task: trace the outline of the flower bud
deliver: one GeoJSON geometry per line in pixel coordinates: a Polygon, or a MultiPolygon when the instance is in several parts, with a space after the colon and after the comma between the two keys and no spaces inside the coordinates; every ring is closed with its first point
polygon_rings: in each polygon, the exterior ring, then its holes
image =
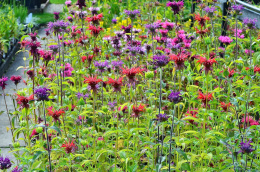
{"type": "Polygon", "coordinates": [[[42,133],[43,132],[43,128],[42,127],[38,127],[37,129],[36,127],[36,132],[38,133],[42,133]]]}

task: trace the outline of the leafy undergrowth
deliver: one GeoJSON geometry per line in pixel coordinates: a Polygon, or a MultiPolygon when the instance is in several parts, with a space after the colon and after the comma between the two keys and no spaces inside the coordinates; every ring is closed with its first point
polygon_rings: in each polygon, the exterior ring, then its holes
{"type": "MultiPolygon", "coordinates": [[[[259,31],[255,26],[255,20],[247,19],[242,22],[236,20],[242,8],[241,6],[233,5],[230,11],[225,32],[221,32],[222,12],[212,3],[199,4],[195,14],[191,14],[194,18],[194,23],[185,19],[184,11],[190,10],[182,1],[174,2],[126,1],[129,3],[109,1],[86,2],[82,0],[75,5],[67,3],[63,19],[56,14],[56,21],[49,23],[44,40],[47,45],[40,45],[36,32],[28,36],[29,41],[21,40],[22,52],[30,54],[30,65],[24,67],[27,76],[23,81],[28,85],[23,89],[17,89],[15,111],[8,110],[12,127],[14,149],[12,151],[23,171],[169,171],[260,171],[259,150],[259,66],[259,31]],[[26,147],[20,147],[18,140],[25,142],[26,147]],[[17,120],[19,125],[14,125],[17,120]]],[[[7,92],[5,82],[8,78],[3,77],[0,81],[2,89],[7,92]]],[[[20,76],[9,78],[17,85],[21,80],[20,76]]]]}

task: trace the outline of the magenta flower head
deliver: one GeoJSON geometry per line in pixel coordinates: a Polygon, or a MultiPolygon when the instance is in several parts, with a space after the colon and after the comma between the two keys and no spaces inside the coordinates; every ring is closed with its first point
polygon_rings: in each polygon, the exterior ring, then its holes
{"type": "Polygon", "coordinates": [[[98,71],[102,73],[105,72],[105,71],[109,64],[108,61],[102,61],[104,62],[100,61],[95,61],[94,64],[94,66],[98,68],[98,71]]]}
{"type": "Polygon", "coordinates": [[[51,89],[49,89],[45,87],[41,87],[37,88],[34,92],[35,96],[36,96],[38,101],[48,101],[49,99],[49,97],[51,89]]]}
{"type": "Polygon", "coordinates": [[[61,13],[57,12],[52,13],[54,14],[54,18],[55,20],[59,20],[60,16],[58,15],[61,13]]]}
{"type": "Polygon", "coordinates": [[[235,12],[233,12],[235,16],[237,15],[241,15],[242,13],[240,12],[244,9],[243,5],[235,5],[237,4],[231,6],[233,11],[235,12]]]}
{"type": "Polygon", "coordinates": [[[7,85],[6,82],[8,81],[8,77],[3,77],[1,78],[0,79],[0,85],[2,88],[2,90],[4,90],[6,85],[7,85]]]}
{"type": "Polygon", "coordinates": [[[166,122],[168,120],[169,116],[166,114],[161,114],[161,113],[156,116],[157,117],[156,120],[160,122],[166,122]]]}
{"type": "Polygon", "coordinates": [[[10,159],[7,157],[0,156],[0,169],[3,170],[9,169],[12,165],[10,159]]]}
{"type": "Polygon", "coordinates": [[[175,92],[171,90],[171,92],[168,97],[169,101],[176,103],[175,104],[180,102],[182,99],[181,94],[182,93],[178,91],[176,92],[175,92]]]}
{"type": "Polygon", "coordinates": [[[22,78],[21,76],[13,76],[10,78],[11,82],[12,80],[17,87],[18,84],[18,82],[19,84],[22,78]]]}
{"type": "Polygon", "coordinates": [[[38,54],[38,50],[39,52],[38,48],[41,47],[41,43],[36,41],[34,42],[30,42],[28,46],[30,47],[30,51],[31,55],[33,55],[35,58],[38,54]]]}
{"type": "Polygon", "coordinates": [[[227,36],[220,36],[219,39],[223,44],[228,45],[232,42],[234,41],[229,37],[227,36]]]}
{"type": "Polygon", "coordinates": [[[31,40],[32,42],[37,41],[37,33],[36,32],[34,33],[27,34],[31,37],[31,40]]]}
{"type": "Polygon", "coordinates": [[[254,147],[249,143],[253,143],[252,142],[251,140],[247,141],[245,139],[245,142],[242,141],[240,144],[240,147],[241,151],[240,149],[239,153],[243,152],[241,153],[248,154],[254,151],[255,150],[251,147],[254,147]]]}
{"type": "Polygon", "coordinates": [[[167,65],[169,61],[169,58],[167,56],[163,55],[155,55],[153,58],[153,62],[156,67],[162,67],[167,65]]]}
{"type": "Polygon", "coordinates": [[[23,171],[22,168],[18,168],[18,166],[17,166],[11,171],[14,172],[22,172],[23,171]]]}
{"type": "Polygon", "coordinates": [[[168,7],[172,7],[171,8],[174,13],[175,14],[179,14],[184,5],[184,2],[182,1],[178,1],[180,2],[168,2],[167,5],[168,7]]]}
{"type": "Polygon", "coordinates": [[[67,4],[67,7],[70,7],[72,2],[71,0],[67,0],[65,3],[66,6],[67,4]]]}
{"type": "Polygon", "coordinates": [[[248,18],[246,18],[243,20],[243,24],[244,24],[250,29],[255,29],[256,28],[256,24],[257,20],[256,18],[252,19],[248,18]]]}
{"type": "Polygon", "coordinates": [[[126,10],[124,11],[126,15],[127,15],[132,19],[136,18],[137,15],[141,13],[140,12],[139,10],[126,10]]]}
{"type": "Polygon", "coordinates": [[[78,0],[76,4],[77,6],[78,4],[79,9],[83,9],[81,8],[86,7],[85,0],[78,0]]]}

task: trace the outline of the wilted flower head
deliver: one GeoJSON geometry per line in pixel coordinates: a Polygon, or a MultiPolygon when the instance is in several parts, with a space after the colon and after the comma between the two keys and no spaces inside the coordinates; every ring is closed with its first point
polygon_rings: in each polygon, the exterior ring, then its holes
{"type": "Polygon", "coordinates": [[[181,93],[182,92],[176,91],[178,92],[174,92],[172,89],[171,92],[168,97],[168,99],[172,102],[176,103],[175,104],[180,102],[182,100],[181,93]]]}
{"type": "Polygon", "coordinates": [[[126,15],[127,15],[132,19],[134,19],[139,13],[140,15],[140,11],[138,10],[126,10],[124,11],[126,15]]]}
{"type": "Polygon", "coordinates": [[[7,157],[0,156],[0,169],[3,170],[9,169],[12,165],[12,164],[9,158],[7,157]]]}
{"type": "Polygon", "coordinates": [[[105,72],[105,71],[109,64],[108,61],[95,61],[94,64],[94,66],[98,68],[98,71],[102,73],[105,72]]]}
{"type": "Polygon", "coordinates": [[[158,118],[156,120],[160,122],[164,122],[168,120],[169,116],[166,114],[160,114],[162,113],[158,114],[156,117],[158,118]]]}
{"type": "Polygon", "coordinates": [[[2,90],[4,90],[6,85],[7,85],[6,82],[8,81],[8,77],[3,77],[1,78],[0,79],[0,85],[2,88],[2,90]]]}
{"type": "Polygon", "coordinates": [[[251,145],[252,141],[251,140],[247,141],[245,139],[245,142],[242,141],[240,144],[240,147],[241,151],[240,149],[239,153],[243,152],[241,153],[248,154],[254,151],[253,147],[252,149],[253,145],[251,145]]]}
{"type": "Polygon", "coordinates": [[[49,97],[51,89],[49,89],[45,87],[40,87],[36,89],[35,89],[34,93],[37,98],[38,101],[48,101],[49,100],[48,96],[49,97]]]}
{"type": "Polygon", "coordinates": [[[171,7],[171,8],[174,13],[175,14],[179,14],[184,5],[184,2],[182,1],[178,1],[180,2],[167,2],[167,6],[170,7],[171,7]]]}
{"type": "Polygon", "coordinates": [[[243,24],[248,25],[246,26],[250,29],[255,29],[256,28],[256,24],[257,20],[256,18],[252,19],[248,18],[244,18],[246,19],[243,19],[243,24]]]}
{"type": "Polygon", "coordinates": [[[162,67],[167,65],[169,61],[169,58],[167,56],[163,55],[155,55],[153,58],[153,62],[156,67],[162,67]]]}

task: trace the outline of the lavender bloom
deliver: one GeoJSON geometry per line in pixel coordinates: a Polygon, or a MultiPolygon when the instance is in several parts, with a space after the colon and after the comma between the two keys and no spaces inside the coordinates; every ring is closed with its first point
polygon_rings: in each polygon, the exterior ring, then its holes
{"type": "Polygon", "coordinates": [[[54,14],[54,18],[55,20],[59,20],[60,16],[58,15],[61,13],[57,12],[52,13],[54,14]]]}
{"type": "Polygon", "coordinates": [[[97,67],[99,72],[103,73],[105,71],[109,64],[108,61],[103,61],[105,62],[99,61],[95,61],[94,64],[95,67],[97,67]]]}
{"type": "Polygon", "coordinates": [[[59,46],[57,45],[50,45],[49,48],[51,50],[55,53],[57,53],[59,48],[59,46]]]}
{"type": "Polygon", "coordinates": [[[160,26],[160,24],[156,23],[151,23],[153,24],[148,24],[144,27],[149,30],[148,31],[148,32],[154,34],[156,33],[156,28],[157,30],[160,26]]]}
{"type": "Polygon", "coordinates": [[[243,20],[243,24],[247,25],[249,29],[255,29],[256,28],[256,24],[257,20],[256,18],[252,19],[246,18],[243,20]]]}
{"type": "Polygon", "coordinates": [[[92,15],[97,15],[99,10],[101,9],[98,7],[90,7],[89,10],[91,11],[92,15]]]}
{"type": "Polygon", "coordinates": [[[108,105],[111,109],[115,108],[115,107],[117,103],[117,101],[113,101],[115,102],[109,102],[108,105]]]}
{"type": "Polygon", "coordinates": [[[156,67],[162,67],[167,65],[169,61],[168,57],[164,55],[155,55],[153,58],[153,62],[156,67]]]}
{"type": "Polygon", "coordinates": [[[112,19],[112,23],[115,24],[117,24],[117,19],[112,19]]]}
{"type": "Polygon", "coordinates": [[[135,56],[140,52],[141,48],[140,46],[129,46],[125,49],[128,50],[131,56],[135,56]]]}
{"type": "Polygon", "coordinates": [[[18,166],[17,166],[11,171],[14,172],[22,172],[23,171],[22,168],[18,168],[18,166]]]}
{"type": "Polygon", "coordinates": [[[0,169],[3,170],[9,169],[12,165],[10,159],[6,157],[4,158],[2,155],[0,158],[0,169]]]}
{"type": "Polygon", "coordinates": [[[168,2],[167,5],[168,7],[172,7],[171,8],[174,13],[175,14],[179,14],[184,5],[184,2],[182,1],[178,1],[180,2],[168,2]]]}
{"type": "Polygon", "coordinates": [[[162,113],[158,114],[156,117],[158,118],[156,120],[160,122],[164,122],[168,120],[169,116],[166,114],[160,114],[162,113]]]}
{"type": "Polygon", "coordinates": [[[249,141],[241,142],[240,145],[240,149],[242,149],[238,152],[241,153],[241,152],[245,154],[245,153],[248,154],[254,151],[255,150],[251,148],[254,147],[249,143],[253,143],[252,142],[250,139],[249,141]]]}
{"type": "Polygon", "coordinates": [[[170,101],[175,103],[175,104],[181,101],[182,100],[181,93],[179,91],[175,92],[171,90],[171,92],[168,97],[168,98],[170,101]]]}
{"type": "Polygon", "coordinates": [[[120,38],[124,35],[124,31],[116,31],[114,32],[118,38],[120,38]]]}
{"type": "Polygon", "coordinates": [[[125,64],[121,61],[112,61],[111,64],[115,69],[120,69],[118,68],[122,67],[123,64],[125,64]]]}
{"type": "Polygon", "coordinates": [[[62,21],[64,20],[58,20],[60,21],[53,22],[49,22],[48,26],[49,30],[50,30],[56,33],[64,31],[66,31],[66,29],[70,24],[67,22],[62,21]]]}
{"type": "Polygon", "coordinates": [[[80,19],[84,19],[87,13],[86,11],[77,11],[76,14],[78,15],[80,19]]]}
{"type": "Polygon", "coordinates": [[[82,93],[78,92],[77,95],[77,97],[78,99],[83,98],[85,101],[85,99],[89,98],[89,94],[86,93],[85,95],[82,93]]]}
{"type": "Polygon", "coordinates": [[[34,92],[34,93],[38,99],[36,100],[41,101],[48,101],[49,100],[48,96],[49,97],[51,89],[49,89],[45,87],[41,87],[37,88],[34,92]]]}
{"type": "Polygon", "coordinates": [[[81,8],[86,7],[85,0],[78,0],[76,4],[77,5],[79,6],[79,9],[83,9],[81,8]]]}
{"type": "Polygon", "coordinates": [[[235,5],[237,4],[231,6],[234,11],[234,15],[238,15],[242,13],[240,12],[244,9],[243,5],[235,5]]]}
{"type": "Polygon", "coordinates": [[[1,78],[0,79],[0,88],[1,86],[3,91],[4,90],[6,85],[7,85],[6,82],[8,81],[8,77],[3,77],[1,78]]]}
{"type": "Polygon", "coordinates": [[[140,13],[140,11],[138,10],[131,10],[133,11],[129,10],[126,10],[124,11],[126,15],[127,15],[132,19],[134,19],[138,13],[139,15],[140,13]]]}
{"type": "Polygon", "coordinates": [[[213,16],[213,14],[216,10],[216,7],[215,6],[211,6],[211,7],[208,6],[204,8],[204,11],[210,15],[208,16],[213,16]]]}

